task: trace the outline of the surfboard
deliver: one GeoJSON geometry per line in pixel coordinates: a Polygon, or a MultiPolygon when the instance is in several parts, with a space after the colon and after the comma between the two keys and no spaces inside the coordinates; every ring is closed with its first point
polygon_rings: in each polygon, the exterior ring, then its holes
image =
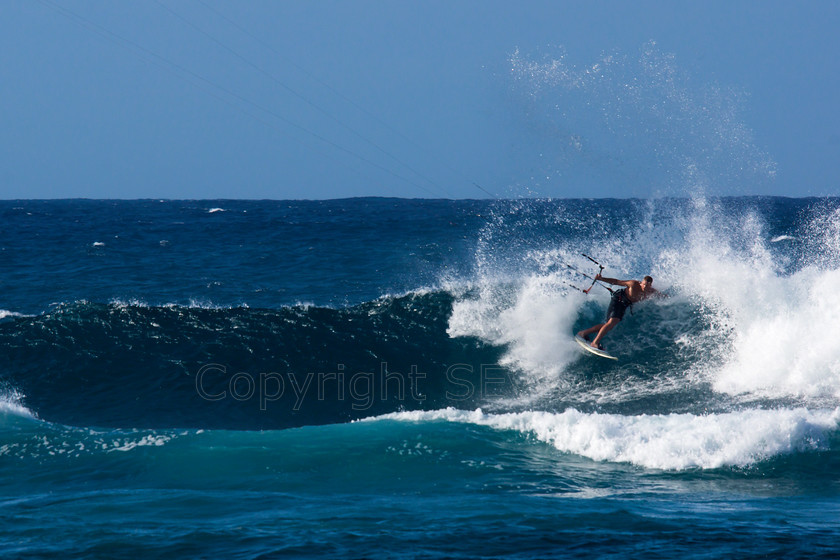
{"type": "Polygon", "coordinates": [[[613,360],[618,360],[618,358],[614,356],[603,350],[598,349],[591,346],[589,342],[577,335],[574,338],[577,343],[584,349],[589,352],[597,356],[613,360]]]}

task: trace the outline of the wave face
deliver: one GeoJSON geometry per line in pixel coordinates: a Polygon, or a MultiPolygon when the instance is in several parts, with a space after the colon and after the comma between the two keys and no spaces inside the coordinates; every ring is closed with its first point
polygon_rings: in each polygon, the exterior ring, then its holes
{"type": "Polygon", "coordinates": [[[618,414],[724,413],[743,406],[800,406],[834,409],[840,397],[840,345],[833,287],[840,279],[837,199],[734,198],[609,201],[427,202],[372,199],[325,203],[253,203],[217,201],[204,205],[158,202],[105,202],[4,203],[11,224],[39,221],[3,242],[12,262],[32,254],[33,265],[8,267],[9,300],[29,302],[4,311],[0,324],[0,370],[6,391],[40,418],[69,425],[126,428],[272,429],[334,423],[406,410],[483,409],[505,413],[534,408],[618,414]],[[621,361],[611,365],[581,355],[569,334],[600,320],[610,294],[598,285],[586,296],[577,289],[591,283],[578,272],[598,272],[582,253],[597,256],[609,276],[636,277],[651,273],[669,298],[640,304],[605,341],[621,361]],[[292,226],[308,234],[306,274],[281,274],[303,249],[285,238],[292,226]],[[160,222],[171,244],[185,245],[174,255],[149,234],[160,222]],[[41,286],[52,283],[67,301],[36,307],[50,298],[41,286]],[[236,231],[235,238],[216,249],[218,231],[236,231]],[[398,269],[424,271],[416,278],[383,275],[398,269]],[[234,296],[243,262],[253,273],[234,296]],[[69,218],[82,212],[94,217],[84,229],[69,218]],[[348,285],[354,294],[379,293],[374,299],[337,295],[348,285]],[[179,282],[202,273],[203,289],[179,282]],[[51,253],[35,251],[48,231],[51,253]],[[391,234],[372,251],[370,235],[391,234]],[[364,230],[338,243],[336,238],[364,224],[364,230]],[[107,295],[106,301],[90,300],[90,291],[107,295]],[[346,267],[333,263],[339,252],[346,267]]]}
{"type": "Polygon", "coordinates": [[[268,429],[341,422],[403,407],[444,406],[446,372],[452,362],[495,363],[498,353],[491,348],[477,348],[446,334],[446,320],[454,298],[443,291],[392,297],[339,309],[300,305],[276,309],[160,307],[82,302],[62,305],[40,316],[11,318],[0,324],[0,342],[6,350],[1,362],[5,381],[25,396],[26,405],[44,419],[79,426],[268,429]]]}

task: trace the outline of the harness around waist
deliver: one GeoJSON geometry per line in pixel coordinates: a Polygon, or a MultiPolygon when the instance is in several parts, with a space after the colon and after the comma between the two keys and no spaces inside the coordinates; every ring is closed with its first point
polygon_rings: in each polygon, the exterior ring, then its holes
{"type": "Polygon", "coordinates": [[[626,292],[626,288],[616,291],[613,296],[615,298],[623,303],[628,306],[632,306],[634,302],[630,299],[626,292]]]}

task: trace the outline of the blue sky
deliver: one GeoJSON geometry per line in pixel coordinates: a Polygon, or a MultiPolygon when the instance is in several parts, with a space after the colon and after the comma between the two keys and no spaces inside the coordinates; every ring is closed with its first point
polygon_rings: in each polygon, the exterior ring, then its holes
{"type": "Polygon", "coordinates": [[[280,1],[162,0],[113,2],[90,0],[0,0],[0,115],[0,198],[333,198],[355,196],[482,198],[489,196],[638,197],[692,194],[816,196],[840,194],[840,114],[836,107],[840,78],[840,2],[661,2],[284,0],[280,1]]]}

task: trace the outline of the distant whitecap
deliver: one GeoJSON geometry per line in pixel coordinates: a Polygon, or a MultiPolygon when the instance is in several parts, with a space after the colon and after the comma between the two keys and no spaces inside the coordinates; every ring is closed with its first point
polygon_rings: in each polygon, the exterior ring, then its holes
{"type": "Polygon", "coordinates": [[[3,319],[9,317],[24,317],[24,315],[20,314],[20,313],[2,309],[0,309],[0,319],[3,319]]]}

